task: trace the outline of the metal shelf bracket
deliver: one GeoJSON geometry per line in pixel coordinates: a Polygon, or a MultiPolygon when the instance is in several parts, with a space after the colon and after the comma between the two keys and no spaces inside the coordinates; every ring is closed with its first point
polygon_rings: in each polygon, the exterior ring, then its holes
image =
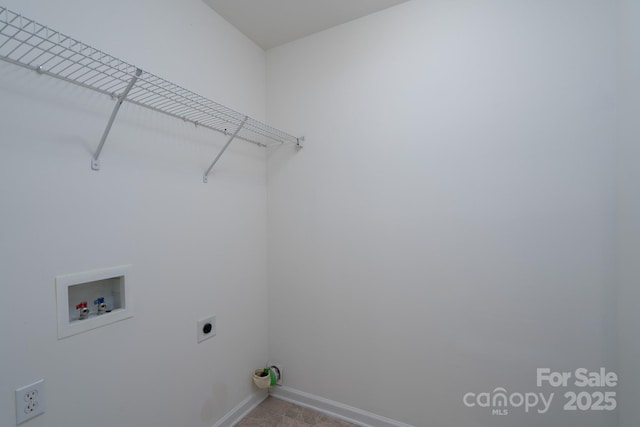
{"type": "Polygon", "coordinates": [[[119,110],[123,102],[127,97],[129,93],[142,73],[142,69],[136,68],[135,75],[132,77],[124,91],[118,96],[116,104],[101,138],[99,145],[91,161],[91,168],[96,171],[100,170],[100,162],[99,157],[111,128],[119,110]]]}
{"type": "Polygon", "coordinates": [[[213,161],[209,167],[205,172],[203,176],[203,182],[208,184],[208,176],[211,172],[211,171],[222,155],[224,153],[231,143],[236,137],[245,124],[249,118],[247,115],[244,119],[239,126],[226,143],[213,161]]]}

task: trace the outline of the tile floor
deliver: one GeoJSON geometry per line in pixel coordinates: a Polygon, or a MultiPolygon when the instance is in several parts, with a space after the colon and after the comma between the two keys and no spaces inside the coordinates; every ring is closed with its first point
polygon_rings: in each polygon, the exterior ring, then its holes
{"type": "Polygon", "coordinates": [[[323,413],[303,407],[273,397],[269,397],[241,420],[235,427],[358,427],[353,424],[331,417],[323,413]]]}

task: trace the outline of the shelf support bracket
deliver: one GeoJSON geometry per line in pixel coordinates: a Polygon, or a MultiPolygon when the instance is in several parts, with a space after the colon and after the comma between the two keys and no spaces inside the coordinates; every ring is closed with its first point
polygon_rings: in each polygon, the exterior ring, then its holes
{"type": "Polygon", "coordinates": [[[211,171],[220,158],[232,142],[236,137],[247,121],[249,116],[245,116],[244,120],[241,123],[226,143],[211,164],[204,174],[203,178],[203,182],[206,183],[208,182],[208,177],[211,171]]]}
{"type": "Polygon", "coordinates": [[[91,168],[96,171],[100,170],[100,162],[99,157],[111,128],[119,110],[123,102],[126,98],[136,82],[142,73],[142,69],[136,68],[135,74],[132,78],[123,92],[117,98],[116,104],[101,138],[99,145],[91,161],[91,168]]]}

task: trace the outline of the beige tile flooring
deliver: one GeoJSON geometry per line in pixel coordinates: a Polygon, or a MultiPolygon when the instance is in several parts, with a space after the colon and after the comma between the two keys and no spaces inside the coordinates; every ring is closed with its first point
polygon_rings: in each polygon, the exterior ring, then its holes
{"type": "Polygon", "coordinates": [[[358,427],[353,424],[334,418],[320,412],[293,404],[273,397],[269,397],[243,418],[235,427],[358,427]]]}

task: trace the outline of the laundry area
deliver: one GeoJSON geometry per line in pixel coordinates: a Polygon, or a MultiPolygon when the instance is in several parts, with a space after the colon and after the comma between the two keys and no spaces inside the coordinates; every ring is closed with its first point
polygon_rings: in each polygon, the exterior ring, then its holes
{"type": "Polygon", "coordinates": [[[640,0],[53,0],[0,0],[0,266],[4,303],[0,313],[0,427],[251,427],[255,426],[326,427],[637,427],[640,422],[640,313],[640,119],[640,0]]]}

